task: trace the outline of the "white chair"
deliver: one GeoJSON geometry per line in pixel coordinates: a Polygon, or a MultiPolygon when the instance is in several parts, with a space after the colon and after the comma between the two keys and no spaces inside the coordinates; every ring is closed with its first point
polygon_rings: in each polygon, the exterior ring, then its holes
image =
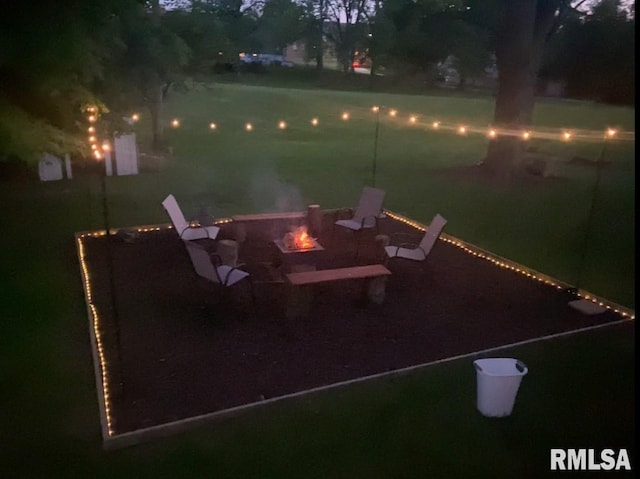
{"type": "Polygon", "coordinates": [[[201,245],[191,241],[183,240],[195,271],[198,275],[212,282],[225,287],[230,287],[240,282],[245,279],[247,279],[251,289],[252,301],[254,298],[253,291],[253,287],[249,273],[233,266],[222,264],[220,257],[214,253],[210,253],[201,245]]]}
{"type": "Polygon", "coordinates": [[[378,220],[382,212],[382,207],[385,194],[384,190],[365,186],[362,191],[358,205],[351,219],[341,220],[336,221],[334,225],[342,226],[354,231],[359,231],[368,228],[378,228],[378,220]]]}
{"type": "Polygon", "coordinates": [[[419,244],[405,243],[397,246],[395,245],[386,246],[384,249],[388,258],[402,258],[417,261],[423,261],[428,256],[440,235],[447,222],[440,214],[436,214],[424,234],[419,244]]]}
{"type": "Polygon", "coordinates": [[[209,226],[191,225],[185,218],[174,196],[169,194],[162,203],[164,208],[168,214],[175,229],[181,238],[185,240],[211,239],[215,239],[220,229],[219,227],[213,225],[209,226]]]}

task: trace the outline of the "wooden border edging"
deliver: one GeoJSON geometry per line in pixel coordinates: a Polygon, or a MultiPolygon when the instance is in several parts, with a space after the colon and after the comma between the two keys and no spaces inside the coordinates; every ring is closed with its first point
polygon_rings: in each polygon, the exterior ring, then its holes
{"type": "MultiPolygon", "coordinates": [[[[531,339],[399,369],[335,383],[210,413],[120,434],[112,433],[110,428],[109,403],[109,377],[106,365],[102,361],[103,354],[99,332],[99,316],[92,300],[90,274],[84,260],[84,252],[83,237],[100,237],[108,234],[105,230],[75,232],[75,240],[87,310],[101,427],[104,449],[111,450],[139,444],[153,439],[165,437],[193,429],[198,426],[237,415],[247,410],[265,405],[288,400],[362,382],[388,377],[402,375],[423,368],[499,350],[624,323],[635,319],[635,311],[599,297],[587,291],[579,290],[578,295],[597,304],[613,310],[622,316],[621,320],[531,339]]],[[[498,265],[518,272],[560,288],[572,288],[569,284],[489,252],[472,244],[443,233],[439,239],[461,248],[468,253],[481,257],[498,265]]],[[[169,223],[133,227],[111,228],[109,233],[114,234],[121,230],[125,231],[150,232],[173,228],[169,223]]],[[[427,226],[386,209],[386,216],[405,223],[421,231],[426,230],[427,226]]],[[[275,214],[281,215],[280,219],[301,218],[305,213],[291,212],[275,214]]],[[[266,219],[271,213],[261,215],[236,215],[241,222],[243,217],[261,217],[255,219],[266,219]]],[[[217,219],[214,224],[233,223],[233,217],[217,219]]],[[[342,209],[328,209],[325,213],[340,211],[342,209]]]]}

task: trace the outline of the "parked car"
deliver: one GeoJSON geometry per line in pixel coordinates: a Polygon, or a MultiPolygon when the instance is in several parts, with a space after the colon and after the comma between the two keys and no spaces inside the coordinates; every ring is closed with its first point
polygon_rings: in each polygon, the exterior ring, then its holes
{"type": "Polygon", "coordinates": [[[284,59],[283,55],[274,54],[258,53],[240,53],[239,57],[239,61],[244,64],[259,64],[265,66],[276,66],[293,67],[293,63],[284,59]]]}

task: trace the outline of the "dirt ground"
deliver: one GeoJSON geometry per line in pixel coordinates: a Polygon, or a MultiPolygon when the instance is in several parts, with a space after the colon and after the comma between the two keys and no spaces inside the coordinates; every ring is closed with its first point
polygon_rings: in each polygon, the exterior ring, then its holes
{"type": "MultiPolygon", "coordinates": [[[[596,315],[583,315],[567,305],[571,294],[473,256],[451,243],[439,240],[426,260],[420,263],[397,259],[386,262],[392,273],[387,282],[385,302],[375,305],[363,296],[363,279],[312,286],[310,307],[302,317],[287,317],[288,286],[281,275],[304,264],[324,269],[380,262],[382,256],[372,234],[362,235],[356,257],[356,239],[352,231],[332,226],[337,214],[325,214],[318,240],[326,249],[307,257],[285,258],[273,243],[292,227],[288,221],[259,221],[246,226],[246,239],[239,243],[239,260],[251,275],[256,302],[252,301],[248,281],[226,289],[197,276],[177,232],[171,229],[137,234],[83,239],[94,304],[100,319],[100,331],[108,366],[114,432],[118,434],[334,383],[620,319],[611,311],[596,315]]],[[[421,232],[388,217],[380,221],[380,233],[389,236],[392,242],[421,239],[421,232]]],[[[224,224],[217,240],[238,237],[233,224],[224,224]]],[[[216,249],[216,242],[202,241],[209,248],[216,249]]]]}

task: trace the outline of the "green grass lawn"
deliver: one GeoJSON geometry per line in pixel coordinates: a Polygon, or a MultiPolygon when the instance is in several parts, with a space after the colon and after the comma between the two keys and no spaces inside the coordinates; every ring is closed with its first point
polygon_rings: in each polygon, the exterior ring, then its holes
{"type": "MultiPolygon", "coordinates": [[[[99,177],[79,177],[58,182],[3,181],[0,191],[3,206],[0,260],[3,266],[0,338],[2,388],[0,474],[4,477],[35,478],[106,477],[323,477],[545,477],[550,447],[634,448],[634,324],[607,328],[499,352],[523,360],[529,367],[511,417],[494,421],[475,411],[475,376],[471,357],[446,363],[402,377],[364,384],[252,411],[184,435],[119,451],[103,452],[84,299],[72,233],[104,226],[99,177]]],[[[375,103],[434,117],[487,124],[492,112],[491,100],[326,92],[218,85],[173,98],[166,115],[181,117],[183,128],[171,132],[175,155],[163,169],[131,177],[112,177],[107,180],[109,222],[113,227],[168,222],[159,202],[171,191],[190,214],[205,206],[218,216],[320,203],[324,208],[353,205],[363,184],[370,184],[374,123],[368,108],[375,103]],[[353,112],[347,127],[338,116],[344,108],[353,112]],[[292,128],[278,131],[275,122],[283,117],[292,128]],[[312,115],[321,120],[318,130],[307,126],[312,115]],[[247,120],[257,127],[250,135],[241,129],[247,120]],[[215,120],[220,128],[212,134],[206,126],[215,120]]],[[[470,182],[449,180],[437,170],[450,166],[472,164],[482,157],[486,143],[482,137],[430,132],[384,120],[380,125],[377,185],[387,190],[387,207],[426,222],[438,211],[449,219],[448,232],[539,270],[573,283],[594,170],[562,165],[565,178],[520,191],[498,192],[470,182]]],[[[610,148],[611,166],[604,173],[583,287],[633,308],[633,147],[616,144],[610,148]]],[[[634,111],[570,103],[541,103],[535,116],[543,125],[600,128],[610,123],[632,129],[634,111]]],[[[542,149],[595,158],[597,146],[540,143],[542,149]]],[[[146,139],[144,120],[138,130],[143,143],[146,139]]]]}

